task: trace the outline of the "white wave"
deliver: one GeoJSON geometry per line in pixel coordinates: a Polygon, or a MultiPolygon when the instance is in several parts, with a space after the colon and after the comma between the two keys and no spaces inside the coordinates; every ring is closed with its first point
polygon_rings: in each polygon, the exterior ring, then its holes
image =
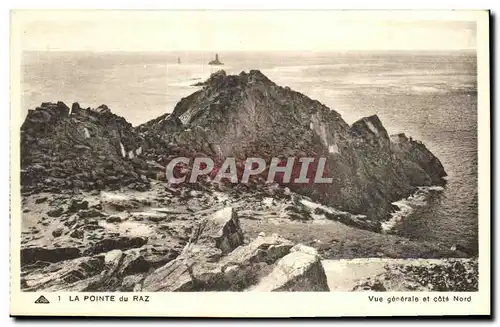
{"type": "Polygon", "coordinates": [[[199,87],[194,85],[195,84],[199,82],[206,80],[207,79],[198,78],[200,79],[194,80],[186,80],[168,83],[167,86],[168,87],[199,87]]]}
{"type": "Polygon", "coordinates": [[[418,93],[446,93],[446,91],[438,88],[437,87],[425,86],[413,86],[409,89],[412,91],[418,93]]]}
{"type": "Polygon", "coordinates": [[[398,223],[405,217],[409,216],[413,211],[414,209],[409,205],[408,200],[404,199],[402,200],[391,203],[399,208],[399,210],[393,213],[392,212],[391,218],[386,221],[382,222],[381,225],[382,231],[387,232],[393,229],[396,225],[398,223]]]}
{"type": "Polygon", "coordinates": [[[274,199],[269,197],[267,197],[263,199],[262,202],[263,204],[268,206],[272,206],[274,202],[274,199]]]}
{"type": "Polygon", "coordinates": [[[431,194],[431,192],[441,192],[445,189],[441,186],[422,186],[417,188],[417,191],[408,197],[392,203],[400,209],[393,213],[389,219],[381,223],[382,231],[387,232],[391,230],[401,221],[412,213],[413,213],[416,207],[422,207],[427,205],[429,197],[431,194]]]}

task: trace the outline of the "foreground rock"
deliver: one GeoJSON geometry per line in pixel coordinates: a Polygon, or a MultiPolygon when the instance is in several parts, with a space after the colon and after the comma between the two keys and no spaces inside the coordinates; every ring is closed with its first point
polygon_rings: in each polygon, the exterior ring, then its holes
{"type": "Polygon", "coordinates": [[[273,269],[273,265],[279,258],[284,257],[277,264],[277,269],[294,264],[297,269],[286,272],[281,276],[284,285],[273,290],[328,290],[324,273],[318,256],[299,252],[286,255],[292,247],[292,243],[275,235],[268,237],[259,237],[248,245],[242,246],[239,229],[239,222],[232,209],[223,209],[210,218],[202,222],[190,242],[179,257],[150,274],[143,282],[142,291],[237,291],[245,289],[255,284],[273,269]],[[307,256],[307,260],[299,261],[303,256],[307,256]],[[233,250],[223,256],[228,250],[233,250]]]}
{"type": "MultiPolygon", "coordinates": [[[[116,235],[94,240],[82,247],[50,248],[32,247],[22,249],[22,289],[26,291],[50,290],[55,291],[242,291],[260,283],[269,274],[274,277],[276,269],[286,270],[288,266],[295,267],[280,277],[284,285],[269,290],[325,290],[324,275],[319,257],[313,248],[302,246],[296,246],[291,242],[275,234],[269,236],[261,235],[249,243],[245,243],[244,236],[236,210],[227,206],[198,221],[192,231],[189,241],[182,250],[177,251],[170,240],[157,239],[151,244],[147,244],[148,239],[144,237],[132,237],[116,235]]],[[[72,200],[69,206],[72,215],[81,212],[86,205],[77,205],[72,200]]],[[[72,234],[63,229],[60,233],[72,234]]],[[[122,198],[120,203],[125,204],[122,198]]]]}
{"type": "Polygon", "coordinates": [[[211,250],[216,249],[220,250],[220,255],[226,254],[243,244],[243,235],[236,212],[231,208],[226,208],[217,212],[211,217],[203,220],[196,229],[188,245],[184,250],[185,253],[194,253],[202,251],[205,249],[211,250]]]}
{"type": "MultiPolygon", "coordinates": [[[[350,291],[360,284],[356,290],[377,287],[361,279],[355,282],[345,282],[343,270],[358,265],[360,269],[346,275],[360,277],[365,264],[350,260],[349,267],[332,273],[330,261],[324,259],[371,257],[364,260],[371,264],[378,261],[375,257],[423,258],[464,257],[457,247],[408,240],[394,235],[382,234],[355,228],[328,215],[339,216],[342,212],[289,192],[280,193],[274,188],[251,193],[199,191],[183,197],[184,191],[170,194],[161,183],[155,183],[152,192],[100,192],[100,194],[83,196],[36,194],[25,197],[22,202],[30,211],[23,214],[23,225],[21,257],[22,289],[28,291],[52,290],[107,291],[171,290],[178,291],[235,291],[324,290],[324,280],[316,253],[309,246],[317,249],[323,259],[321,265],[327,273],[327,280],[331,290],[336,290],[335,282],[351,287],[341,290],[350,291]],[[62,209],[62,213],[54,218],[47,214],[53,207],[62,209]],[[297,242],[308,246],[298,246],[291,250],[297,242]]],[[[452,287],[472,287],[474,278],[464,279],[457,266],[444,280],[452,287]],[[456,277],[451,277],[454,270],[458,273],[456,277]]],[[[384,280],[383,263],[377,271],[367,269],[368,277],[384,280]]],[[[397,274],[391,274],[388,280],[398,280],[397,274]]],[[[439,276],[432,268],[423,270],[439,276]]],[[[441,282],[430,282],[438,288],[441,282]]],[[[358,217],[359,221],[367,222],[366,218],[358,217]]],[[[444,265],[438,262],[436,270],[444,265]]],[[[403,263],[403,267],[415,265],[403,263]]]]}
{"type": "Polygon", "coordinates": [[[256,287],[249,289],[253,291],[266,291],[264,292],[274,291],[329,291],[325,272],[318,254],[314,248],[299,245],[292,248],[290,253],[278,261],[276,266],[270,274],[262,279],[256,287]]]}

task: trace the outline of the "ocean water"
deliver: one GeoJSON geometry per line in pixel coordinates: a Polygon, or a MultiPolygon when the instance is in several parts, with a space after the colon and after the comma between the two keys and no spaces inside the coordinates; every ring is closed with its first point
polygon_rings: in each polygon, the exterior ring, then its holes
{"type": "Polygon", "coordinates": [[[477,80],[476,57],[474,52],[354,52],[332,53],[303,52],[299,53],[283,52],[236,52],[218,53],[225,65],[219,67],[206,65],[215,54],[199,52],[130,53],[50,52],[24,52],[22,67],[22,113],[46,101],[78,102],[84,107],[106,104],[116,113],[137,125],[172,110],[178,101],[198,89],[190,85],[207,78],[213,72],[222,68],[228,73],[238,73],[243,70],[258,69],[279,85],[287,86],[321,102],[340,113],[349,124],[362,117],[377,114],[390,134],[401,132],[421,141],[441,160],[449,176],[445,188],[428,190],[417,196],[398,203],[402,209],[397,223],[392,227],[392,231],[412,239],[429,240],[447,245],[460,244],[473,252],[477,251],[478,232],[477,193],[477,80]]]}

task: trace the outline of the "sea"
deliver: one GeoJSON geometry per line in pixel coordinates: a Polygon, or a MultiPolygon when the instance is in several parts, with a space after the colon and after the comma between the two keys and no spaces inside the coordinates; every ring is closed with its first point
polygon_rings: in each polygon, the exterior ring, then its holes
{"type": "Polygon", "coordinates": [[[135,126],[167,112],[171,112],[179,100],[198,90],[193,84],[205,80],[213,72],[222,69],[231,74],[252,69],[260,70],[278,85],[289,87],[319,101],[339,113],[350,124],[365,116],[377,114],[390,134],[402,132],[414,139],[422,141],[441,161],[448,175],[444,188],[423,188],[413,196],[394,203],[400,207],[386,226],[386,232],[399,234],[414,240],[433,241],[447,246],[460,245],[475,255],[478,250],[477,131],[477,74],[476,53],[472,51],[430,52],[426,51],[350,52],[218,52],[224,66],[211,66],[207,64],[216,55],[211,52],[187,51],[183,52],[24,52],[22,57],[21,86],[21,110],[24,115],[42,102],[62,101],[68,104],[79,102],[82,107],[95,107],[105,103],[115,113],[124,117],[135,126]]]}

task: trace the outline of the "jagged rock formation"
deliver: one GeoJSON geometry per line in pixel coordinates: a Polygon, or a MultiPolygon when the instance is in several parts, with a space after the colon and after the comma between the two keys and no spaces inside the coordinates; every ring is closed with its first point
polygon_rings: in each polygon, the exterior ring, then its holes
{"type": "Polygon", "coordinates": [[[44,249],[30,248],[22,249],[22,288],[26,291],[45,290],[50,291],[231,291],[254,290],[250,288],[258,284],[255,290],[284,291],[328,291],[325,274],[318,254],[314,249],[301,245],[293,247],[293,243],[277,235],[267,236],[260,236],[248,244],[244,243],[243,235],[236,211],[229,207],[220,210],[200,221],[194,230],[189,242],[180,254],[162,250],[152,245],[145,245],[145,240],[140,238],[128,239],[124,237],[116,239],[105,239],[95,244],[82,254],[77,248],[44,249]],[[279,284],[268,282],[275,280],[279,271],[279,284]],[[271,277],[264,278],[269,272],[271,277]]]}
{"type": "Polygon", "coordinates": [[[262,279],[256,286],[251,288],[252,291],[329,291],[327,280],[324,269],[319,256],[316,250],[312,248],[298,244],[291,249],[289,254],[284,257],[277,262],[276,266],[270,274],[262,279]]]}
{"type": "Polygon", "coordinates": [[[259,237],[248,245],[244,245],[237,216],[231,208],[226,208],[202,222],[179,257],[156,270],[146,277],[141,287],[135,290],[152,291],[239,291],[247,289],[251,290],[282,291],[328,291],[325,273],[321,264],[320,259],[315,250],[304,246],[292,248],[291,242],[276,235],[259,237]],[[276,259],[283,258],[274,265],[276,259]],[[269,276],[265,277],[268,272],[272,272],[269,276]],[[279,278],[278,284],[273,282],[279,278]],[[256,284],[263,285],[252,288],[256,284]],[[287,255],[289,251],[293,252],[287,255]]]}
{"type": "Polygon", "coordinates": [[[451,291],[460,292],[472,292],[478,290],[478,258],[468,259],[458,258],[436,259],[405,259],[371,258],[369,259],[339,260],[328,260],[323,263],[325,271],[334,271],[338,275],[338,280],[330,280],[329,284],[332,291],[365,291],[388,292],[447,292],[451,291]]]}
{"type": "Polygon", "coordinates": [[[144,143],[133,127],[123,118],[113,114],[105,104],[95,109],[82,109],[77,103],[73,104],[71,109],[61,102],[56,104],[44,103],[34,110],[30,110],[21,128],[21,183],[23,192],[42,191],[60,192],[65,189],[82,189],[91,190],[108,188],[116,189],[123,185],[138,189],[146,189],[149,183],[147,177],[147,164],[137,157],[143,150],[144,143]]]}
{"type": "MultiPolygon", "coordinates": [[[[223,71],[216,72],[205,82],[203,88],[180,101],[171,114],[165,114],[133,129],[122,117],[114,115],[106,105],[93,109],[82,109],[74,103],[71,110],[61,102],[56,104],[45,103],[39,108],[30,111],[21,129],[21,158],[23,192],[56,191],[63,189],[116,189],[122,186],[140,190],[147,189],[150,178],[165,180],[165,166],[176,156],[210,156],[219,164],[228,156],[237,157],[240,171],[247,157],[261,157],[269,161],[273,157],[326,157],[326,175],[333,178],[332,184],[286,184],[290,189],[347,212],[365,216],[368,222],[383,220],[393,209],[392,202],[409,196],[417,187],[443,183],[442,177],[446,175],[440,161],[420,142],[414,141],[401,134],[390,137],[377,116],[366,117],[349,126],[338,113],[300,93],[278,86],[260,72],[252,69],[248,74],[228,75],[223,71]]],[[[307,175],[312,181],[317,167],[312,164],[307,175]]],[[[296,159],[292,179],[298,176],[300,163],[296,159]]],[[[263,177],[252,176],[251,182],[262,183],[263,177]]],[[[281,183],[279,173],[274,181],[281,183]]]]}
{"type": "Polygon", "coordinates": [[[327,204],[355,214],[363,214],[374,220],[383,219],[392,209],[391,202],[406,197],[415,191],[416,187],[443,183],[442,177],[446,174],[440,162],[423,144],[399,135],[391,139],[377,116],[364,118],[349,126],[338,113],[322,104],[288,88],[278,86],[260,72],[252,69],[248,74],[228,75],[222,70],[214,74],[204,83],[203,88],[180,101],[171,114],[141,125],[138,130],[149,145],[145,155],[157,159],[164,165],[172,158],[179,155],[194,157],[201,154],[208,155],[220,163],[225,157],[234,156],[243,160],[249,157],[327,157],[327,176],[333,177],[333,184],[287,185],[294,191],[311,196],[327,204]]]}

